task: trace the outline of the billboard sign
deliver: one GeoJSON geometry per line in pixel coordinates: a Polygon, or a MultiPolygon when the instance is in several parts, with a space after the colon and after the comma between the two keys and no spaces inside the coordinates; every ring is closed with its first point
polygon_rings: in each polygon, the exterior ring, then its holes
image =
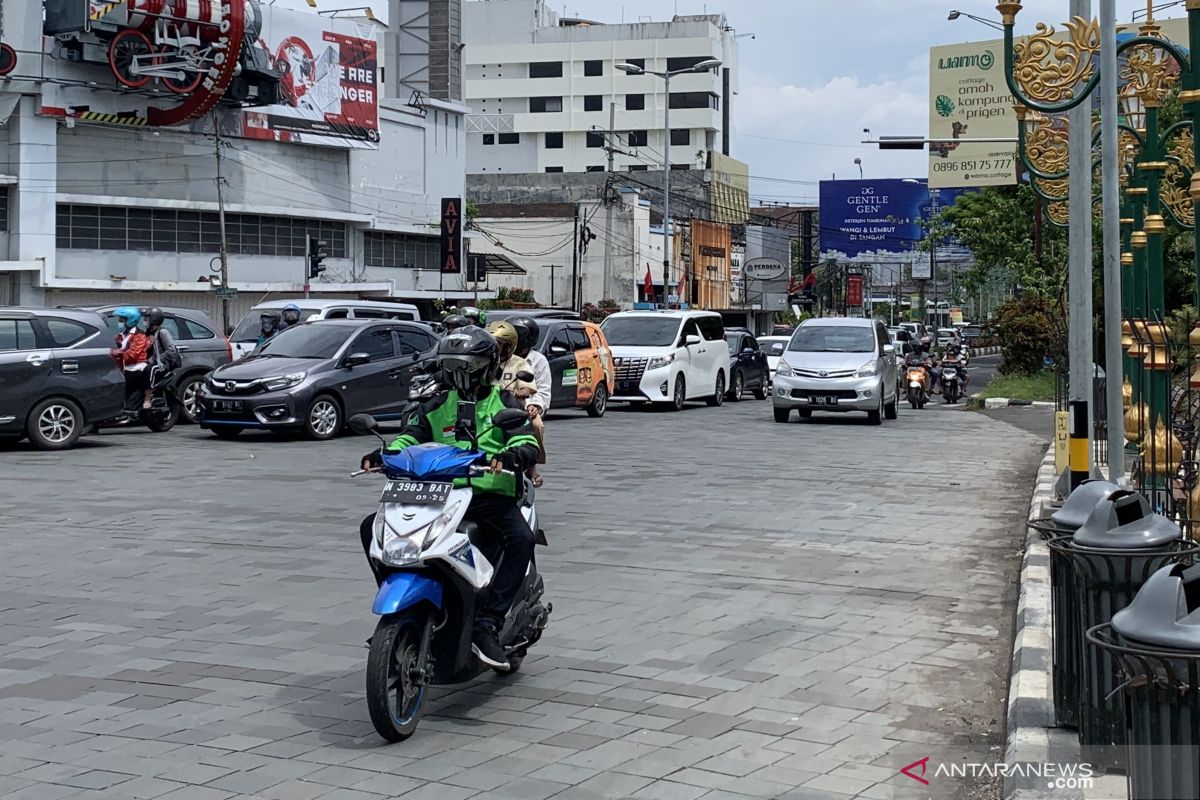
{"type": "Polygon", "coordinates": [[[752,259],[742,266],[742,273],[747,280],[764,281],[770,281],[784,276],[788,270],[784,263],[775,258],[764,257],[752,259]]]}
{"type": "Polygon", "coordinates": [[[856,273],[846,275],[846,303],[847,307],[861,307],[863,304],[863,288],[864,278],[862,274],[856,273]]]}
{"type": "Polygon", "coordinates": [[[243,109],[223,122],[238,129],[228,132],[246,138],[348,148],[377,149],[379,140],[378,97],[378,52],[374,29],[351,21],[263,5],[263,27],[258,44],[267,50],[271,66],[281,74],[279,103],[243,109]]]}
{"type": "MultiPolygon", "coordinates": [[[[915,246],[924,239],[925,233],[922,223],[933,215],[935,208],[934,198],[924,183],[899,179],[820,181],[820,221],[822,257],[867,263],[877,260],[883,255],[903,255],[906,263],[915,246]]],[[[951,205],[965,190],[940,190],[937,195],[937,208],[951,205]]]]}
{"type": "Polygon", "coordinates": [[[461,215],[462,201],[460,197],[442,198],[441,206],[441,273],[456,274],[462,272],[462,238],[461,215]]]}

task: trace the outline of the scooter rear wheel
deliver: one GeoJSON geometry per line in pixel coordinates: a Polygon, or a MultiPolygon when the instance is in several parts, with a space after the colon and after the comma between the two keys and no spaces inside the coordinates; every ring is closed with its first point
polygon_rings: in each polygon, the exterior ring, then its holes
{"type": "Polygon", "coordinates": [[[399,614],[383,617],[378,624],[371,642],[366,674],[366,697],[371,720],[378,734],[389,742],[400,742],[410,737],[416,731],[427,687],[416,683],[416,675],[424,620],[412,615],[399,614]]]}

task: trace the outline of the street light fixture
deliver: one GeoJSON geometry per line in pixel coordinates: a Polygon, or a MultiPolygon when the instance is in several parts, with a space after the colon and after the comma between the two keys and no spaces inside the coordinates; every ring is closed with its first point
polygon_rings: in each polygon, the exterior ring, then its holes
{"type": "MultiPolygon", "coordinates": [[[[703,60],[689,67],[676,70],[656,71],[646,69],[639,65],[628,63],[617,64],[616,69],[631,75],[653,75],[664,80],[664,93],[666,100],[664,115],[664,127],[663,166],[664,174],[663,229],[664,249],[663,272],[663,308],[668,306],[667,300],[670,282],[671,246],[670,189],[671,162],[670,157],[670,81],[672,77],[683,74],[708,72],[721,66],[723,61],[713,58],[703,60]]],[[[682,306],[682,285],[679,294],[679,302],[682,306]]]]}
{"type": "Polygon", "coordinates": [[[863,173],[862,158],[856,158],[852,161],[858,168],[860,175],[860,180],[864,179],[863,178],[863,173]]]}
{"type": "Polygon", "coordinates": [[[957,10],[951,10],[946,18],[950,21],[955,21],[961,17],[965,17],[998,30],[1004,31],[1003,25],[999,22],[957,10]]]}

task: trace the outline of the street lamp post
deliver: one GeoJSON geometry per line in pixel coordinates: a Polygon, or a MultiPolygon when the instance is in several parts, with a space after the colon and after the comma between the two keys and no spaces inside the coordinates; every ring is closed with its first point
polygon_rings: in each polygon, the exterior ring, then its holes
{"type": "MultiPolygon", "coordinates": [[[[669,290],[671,255],[670,177],[671,168],[670,151],[670,81],[672,77],[680,74],[708,72],[721,66],[722,61],[717,59],[707,59],[687,68],[675,70],[653,71],[631,63],[623,63],[615,65],[618,70],[633,75],[654,75],[664,80],[665,111],[664,118],[663,168],[664,172],[663,234],[664,240],[663,280],[663,307],[670,307],[667,301],[669,290]]],[[[682,285],[677,289],[678,301],[682,306],[682,285]]]]}

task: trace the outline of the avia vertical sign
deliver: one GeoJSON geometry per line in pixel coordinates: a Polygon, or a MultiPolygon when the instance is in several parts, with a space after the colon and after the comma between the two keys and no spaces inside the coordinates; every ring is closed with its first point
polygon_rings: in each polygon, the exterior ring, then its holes
{"type": "Polygon", "coordinates": [[[456,274],[462,272],[462,231],[461,227],[462,211],[462,199],[455,197],[441,199],[441,273],[456,274]]]}

